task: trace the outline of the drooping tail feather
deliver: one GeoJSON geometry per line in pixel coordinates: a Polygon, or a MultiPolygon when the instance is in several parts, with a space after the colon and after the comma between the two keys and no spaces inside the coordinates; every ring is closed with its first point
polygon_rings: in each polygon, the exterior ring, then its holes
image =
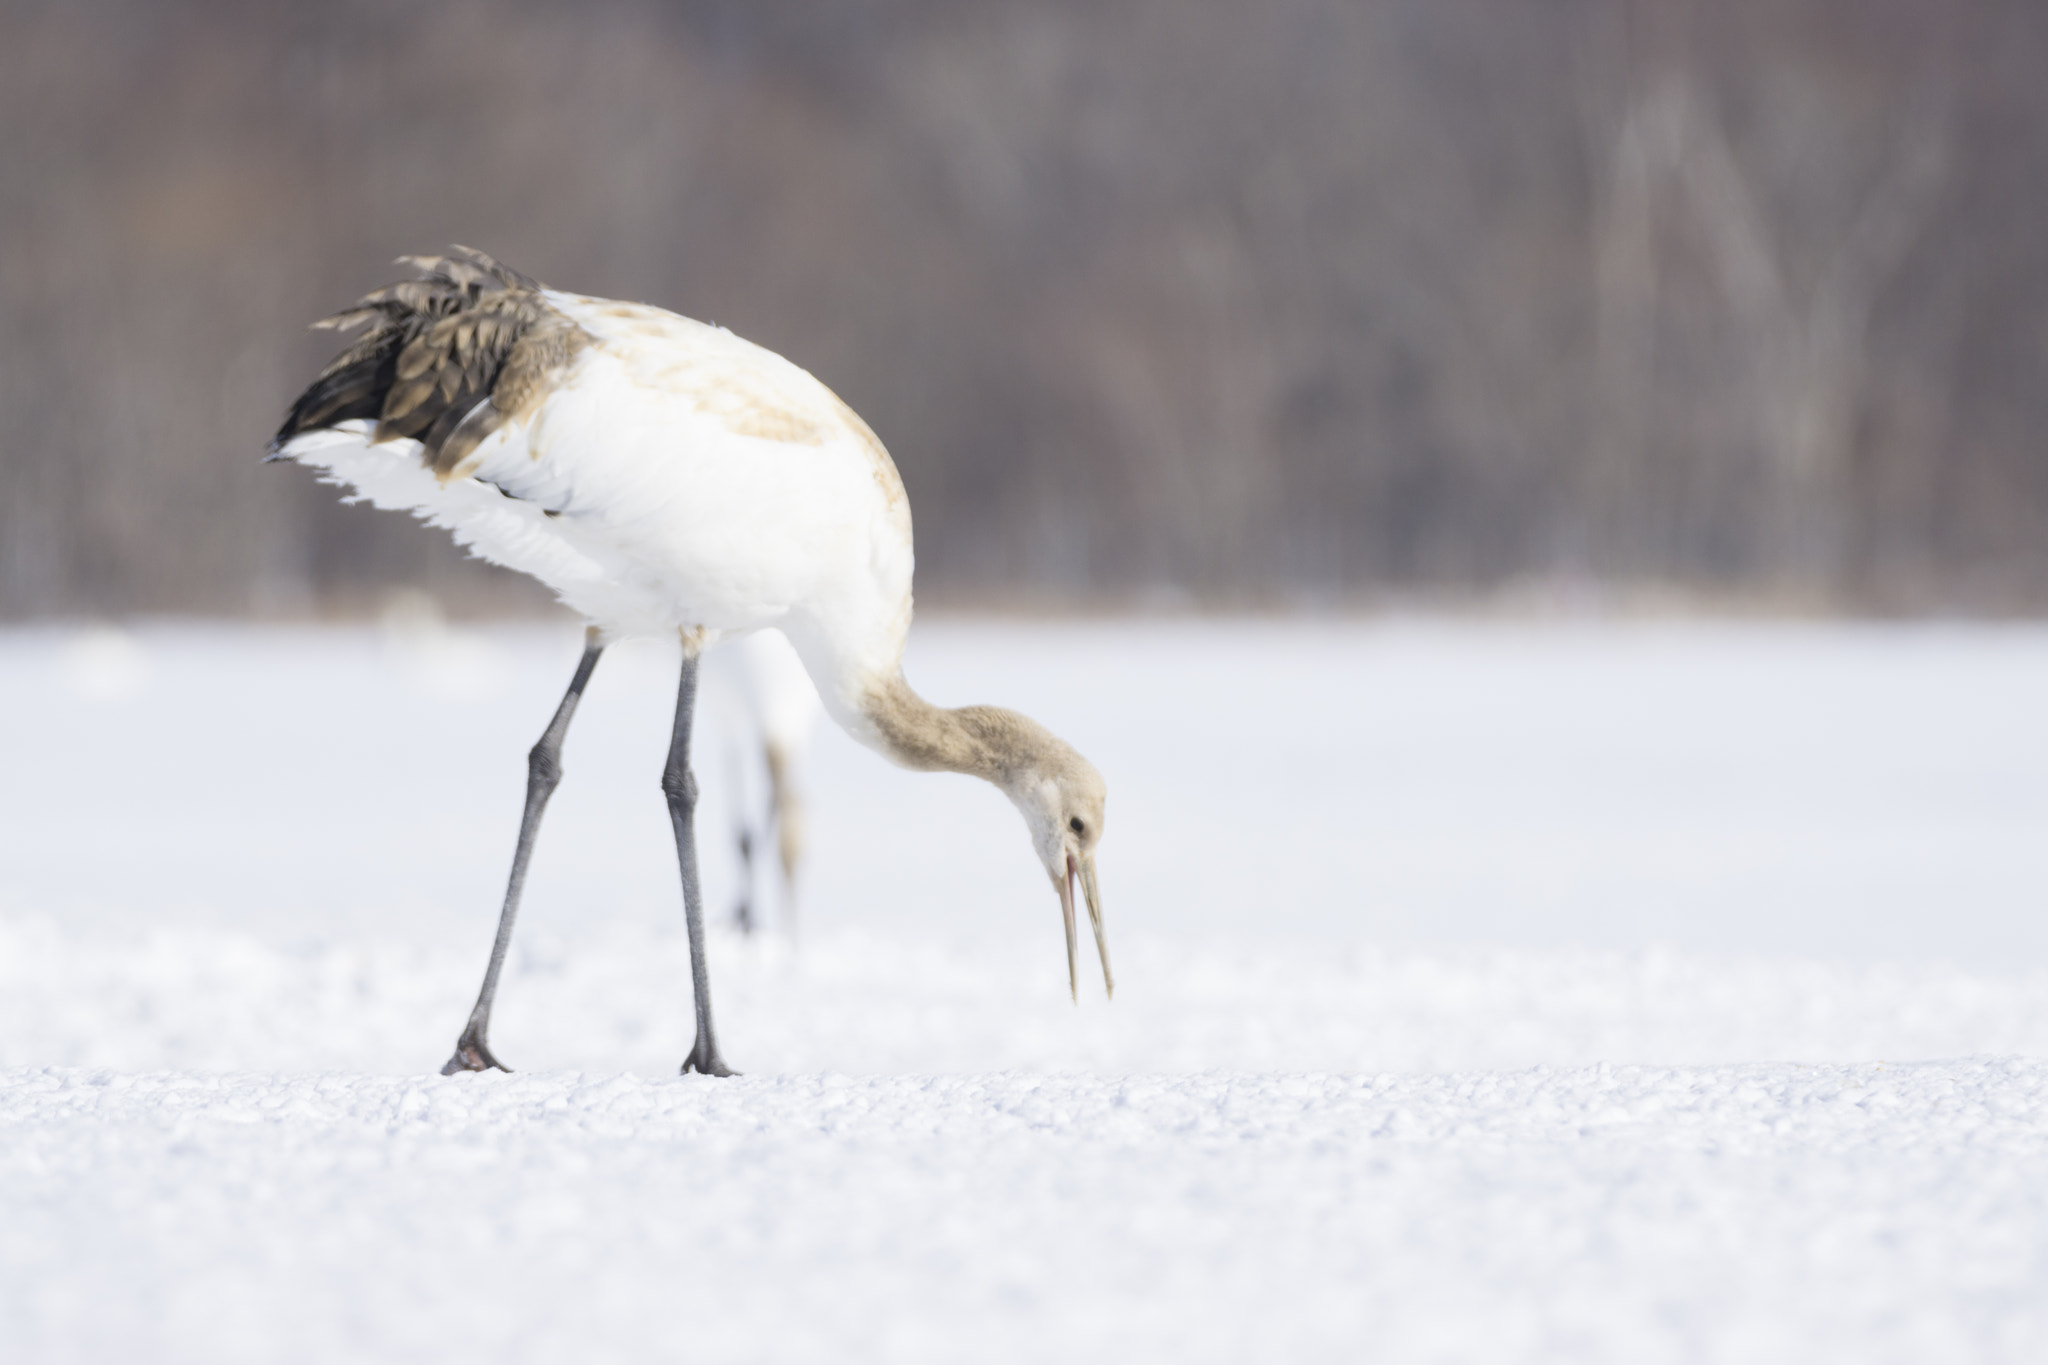
{"type": "Polygon", "coordinates": [[[314,326],[344,331],[367,324],[369,330],[323,370],[295,402],[268,448],[270,458],[290,458],[286,448],[296,437],[356,420],[375,422],[373,441],[416,438],[428,466],[447,475],[498,426],[539,400],[549,381],[590,338],[547,304],[540,283],[472,248],[456,246],[449,257],[400,257],[425,277],[382,288],[314,326]]]}

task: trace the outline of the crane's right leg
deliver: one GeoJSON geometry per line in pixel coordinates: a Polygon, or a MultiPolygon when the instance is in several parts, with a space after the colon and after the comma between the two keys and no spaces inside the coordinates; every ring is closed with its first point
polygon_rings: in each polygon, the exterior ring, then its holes
{"type": "Polygon", "coordinates": [[[444,1076],[460,1071],[509,1070],[492,1055],[487,1040],[489,1019],[502,966],[508,948],[532,849],[544,809],[561,776],[560,757],[562,742],[582,694],[603,649],[595,626],[586,631],[585,647],[571,683],[547,729],[529,753],[529,773],[524,812],[497,933],[481,992],[450,1059],[441,1070],[444,1076]]]}
{"type": "Polygon", "coordinates": [[[696,1018],[696,1038],[680,1070],[722,1077],[735,1075],[721,1059],[713,1026],[693,821],[699,791],[689,762],[699,662],[694,643],[686,639],[671,748],[662,776],[662,787],[670,809],[676,841],[685,908],[696,1018]]]}

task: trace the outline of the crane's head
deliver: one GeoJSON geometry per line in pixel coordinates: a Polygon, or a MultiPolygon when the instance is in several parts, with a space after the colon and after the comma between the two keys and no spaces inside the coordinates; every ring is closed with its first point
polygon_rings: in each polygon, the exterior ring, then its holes
{"type": "Polygon", "coordinates": [[[1107,991],[1113,995],[1113,979],[1104,933],[1094,854],[1103,831],[1106,790],[1102,777],[1079,753],[1024,714],[998,707],[970,706],[949,710],[930,706],[912,691],[897,672],[872,690],[861,709],[862,729],[881,751],[909,769],[968,773],[991,782],[1008,796],[1024,817],[1036,853],[1058,892],[1064,920],[1070,992],[1078,997],[1074,899],[1077,880],[1089,912],[1107,991]]]}
{"type": "Polygon", "coordinates": [[[1098,771],[1071,747],[1042,730],[1042,738],[1028,762],[1015,771],[1003,785],[1027,823],[1034,846],[1058,893],[1063,914],[1071,995],[1078,995],[1076,959],[1075,885],[1078,880],[1093,929],[1107,993],[1113,996],[1114,984],[1104,932],[1094,853],[1103,831],[1106,787],[1098,771]]]}

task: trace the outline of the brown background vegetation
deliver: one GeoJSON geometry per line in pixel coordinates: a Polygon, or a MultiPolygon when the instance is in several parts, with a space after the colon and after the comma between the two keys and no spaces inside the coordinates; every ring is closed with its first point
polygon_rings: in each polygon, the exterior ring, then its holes
{"type": "Polygon", "coordinates": [[[333,345],[303,324],[391,277],[392,256],[467,241],[553,284],[650,301],[726,324],[809,367],[865,414],[896,455],[917,508],[922,594],[947,600],[1323,601],[1548,585],[1595,593],[1641,585],[1863,609],[2030,610],[2048,599],[2048,7],[2016,0],[1128,0],[1112,3],[811,0],[807,3],[165,3],[161,0],[0,0],[0,615],[187,610],[283,614],[348,605],[410,582],[472,607],[519,608],[539,598],[401,518],[337,505],[332,490],[255,458],[287,401],[333,345]]]}

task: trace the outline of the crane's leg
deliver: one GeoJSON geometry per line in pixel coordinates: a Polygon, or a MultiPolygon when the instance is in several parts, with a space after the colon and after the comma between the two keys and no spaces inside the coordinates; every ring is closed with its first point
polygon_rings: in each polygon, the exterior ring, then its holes
{"type": "Polygon", "coordinates": [[[770,779],[771,819],[776,831],[783,890],[783,926],[785,937],[795,940],[797,920],[797,873],[802,855],[805,833],[802,799],[794,778],[795,758],[793,750],[781,743],[765,744],[765,760],[770,779]]]}
{"type": "Polygon", "coordinates": [[[552,720],[528,756],[529,772],[525,806],[496,937],[479,997],[452,1055],[441,1074],[490,1069],[509,1070],[492,1055],[487,1038],[490,1013],[524,885],[530,856],[544,809],[561,776],[560,755],[563,738],[603,648],[596,628],[587,630],[584,650],[569,687],[552,720]]]}
{"type": "Polygon", "coordinates": [[[733,925],[742,934],[751,935],[755,926],[753,903],[753,888],[754,884],[753,855],[754,836],[752,826],[742,817],[737,825],[736,842],[739,859],[741,888],[732,916],[733,925]]]}
{"type": "Polygon", "coordinates": [[[696,1031],[694,1046],[680,1069],[716,1076],[734,1075],[721,1060],[713,1026],[705,951],[702,909],[694,835],[694,812],[699,791],[690,767],[690,744],[698,677],[698,655],[686,640],[671,747],[661,783],[670,810],[677,846],[685,906],[695,1005],[696,1031]]]}
{"type": "Polygon", "coordinates": [[[729,746],[727,752],[730,780],[727,788],[734,794],[733,806],[735,814],[735,842],[739,860],[739,890],[732,916],[732,924],[742,934],[751,935],[755,927],[754,901],[755,895],[754,853],[755,831],[747,810],[746,791],[747,784],[742,780],[737,748],[729,746]]]}

